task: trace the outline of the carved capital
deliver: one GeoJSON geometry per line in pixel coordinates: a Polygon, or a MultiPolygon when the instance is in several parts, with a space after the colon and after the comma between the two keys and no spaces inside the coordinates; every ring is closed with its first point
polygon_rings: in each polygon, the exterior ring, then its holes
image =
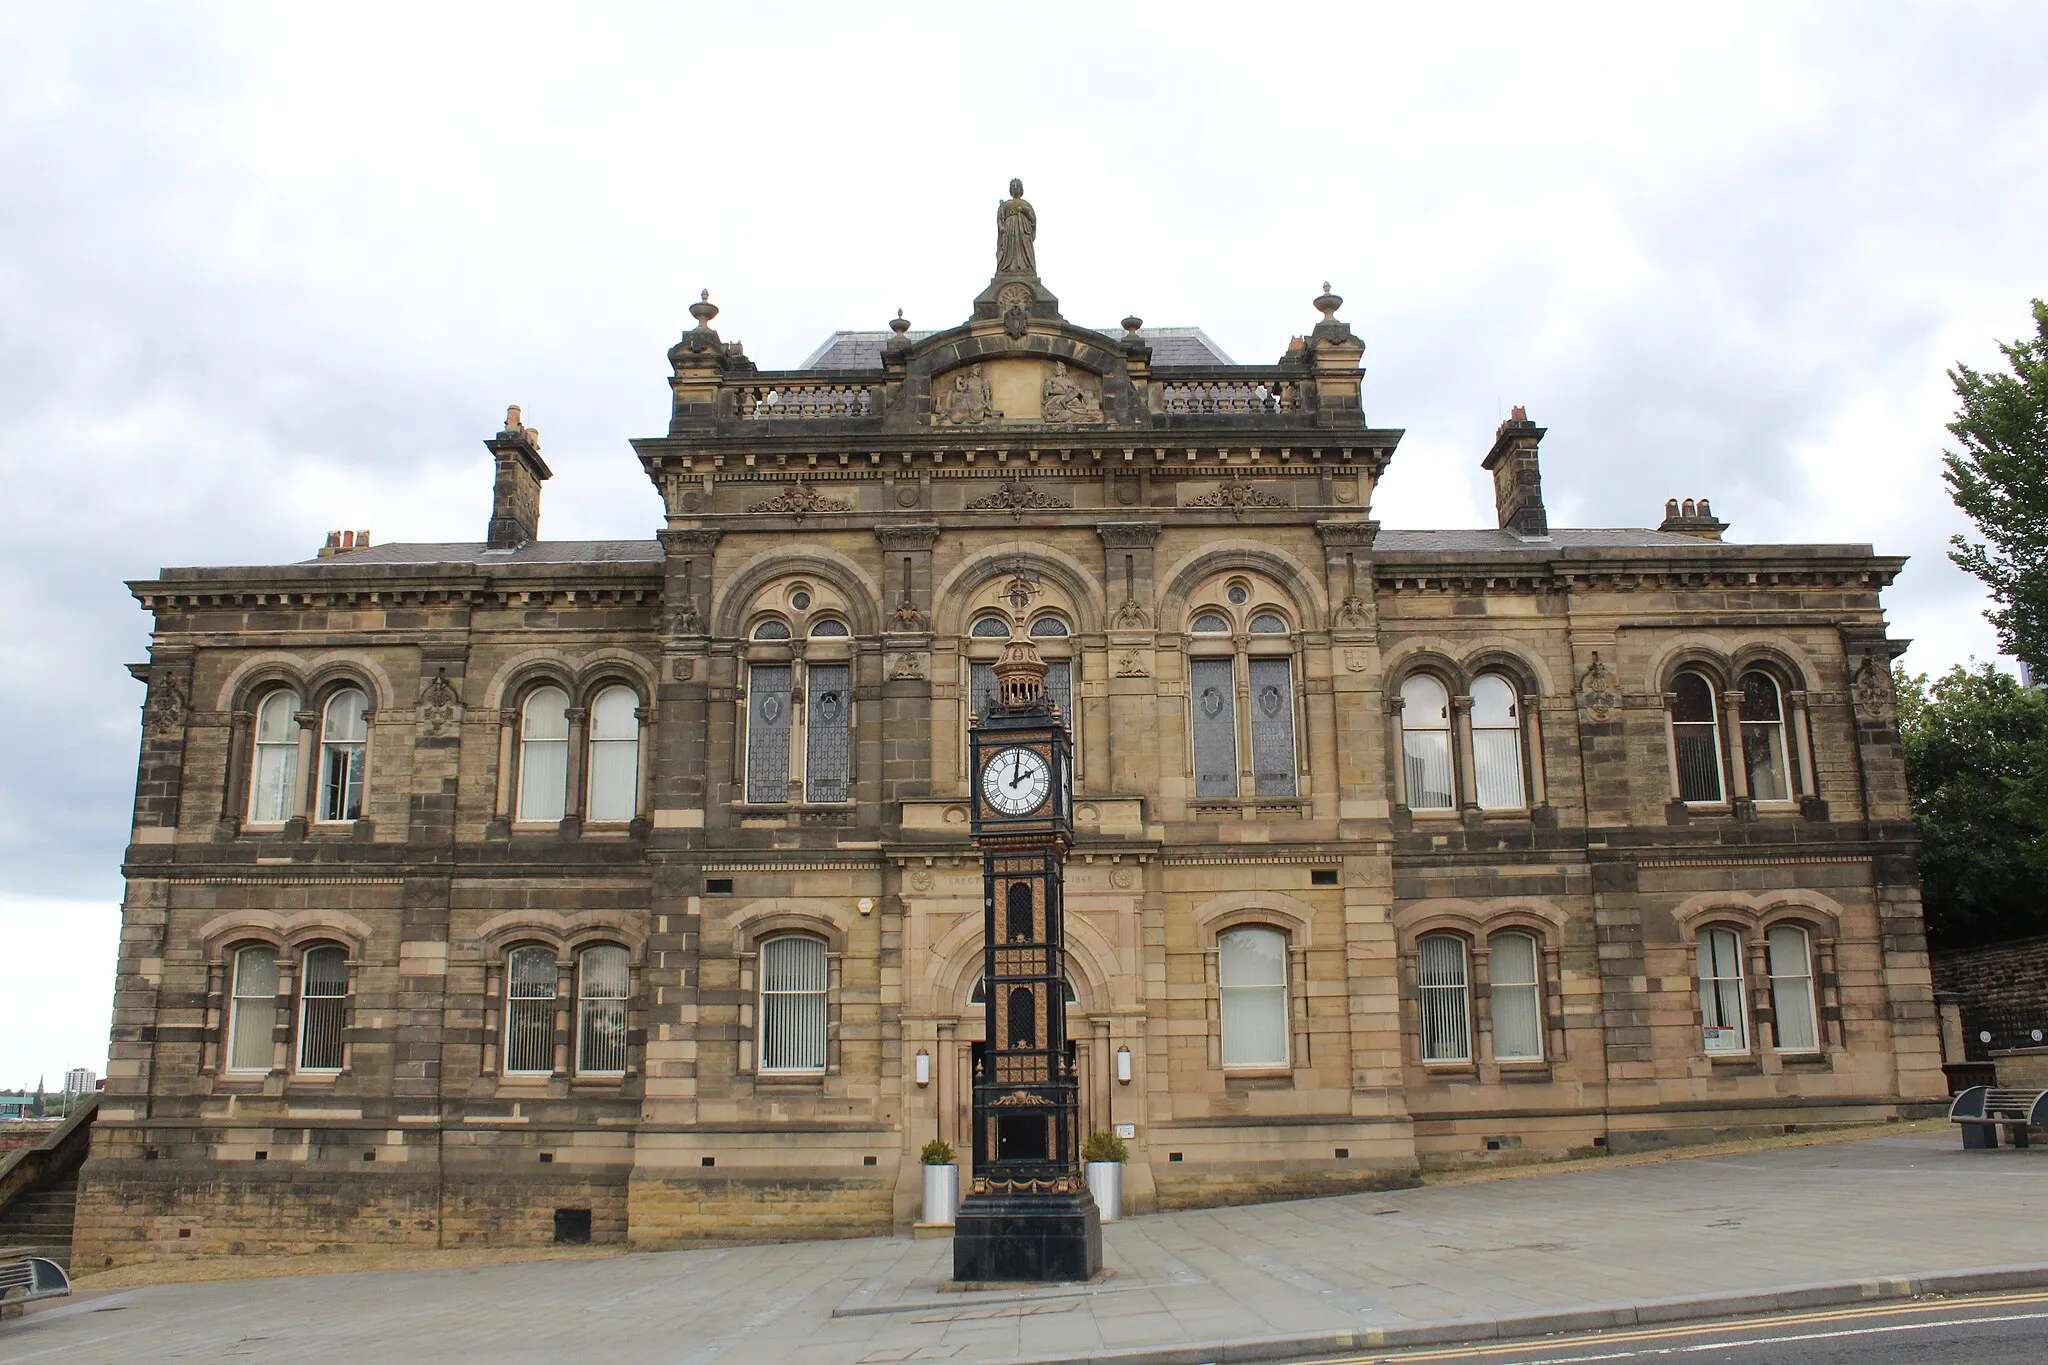
{"type": "Polygon", "coordinates": [[[886,549],[894,551],[927,551],[932,548],[940,534],[939,526],[932,523],[914,523],[878,526],[874,528],[874,533],[882,546],[886,549]]]}
{"type": "Polygon", "coordinates": [[[1371,549],[1381,524],[1371,520],[1354,521],[1323,520],[1316,522],[1316,531],[1326,547],[1338,548],[1371,549]]]}
{"type": "Polygon", "coordinates": [[[710,527],[665,529],[658,532],[658,539],[668,555],[698,555],[711,553],[724,533],[721,529],[710,527]]]}
{"type": "Polygon", "coordinates": [[[1162,529],[1161,522],[1107,522],[1097,524],[1096,529],[1103,544],[1110,548],[1147,548],[1155,543],[1162,529]]]}

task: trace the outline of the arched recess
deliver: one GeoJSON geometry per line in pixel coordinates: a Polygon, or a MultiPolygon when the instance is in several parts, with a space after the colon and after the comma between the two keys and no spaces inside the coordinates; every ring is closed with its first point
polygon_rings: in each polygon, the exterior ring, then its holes
{"type": "Polygon", "coordinates": [[[934,588],[934,632],[940,636],[964,634],[973,598],[989,580],[1006,577],[1021,558],[1026,569],[1052,579],[1070,598],[1080,619],[1074,623],[1078,634],[1095,634],[1104,630],[1104,598],[1096,574],[1062,550],[1033,541],[1018,539],[991,544],[953,568],[934,588]]]}
{"type": "Polygon", "coordinates": [[[368,924],[355,916],[336,910],[305,910],[288,916],[265,910],[239,910],[217,916],[200,927],[198,935],[209,961],[219,961],[226,946],[238,939],[252,936],[269,940],[288,950],[318,940],[340,941],[347,949],[351,960],[361,958],[372,933],[368,924]]]}
{"type": "Polygon", "coordinates": [[[1459,663],[1467,689],[1472,679],[1484,672],[1495,671],[1516,679],[1525,691],[1533,688],[1537,695],[1547,696],[1556,694],[1550,672],[1543,659],[1522,641],[1508,635],[1486,635],[1466,641],[1459,663]]]}
{"type": "Polygon", "coordinates": [[[606,650],[588,657],[577,675],[570,694],[574,705],[588,707],[599,691],[613,684],[625,685],[636,693],[642,706],[652,706],[655,691],[652,667],[638,657],[619,650],[606,650]]]}
{"type": "Polygon", "coordinates": [[[1462,932],[1478,942],[1503,929],[1521,928],[1539,931],[1554,947],[1560,940],[1568,917],[1561,908],[1544,898],[1508,897],[1482,900],[1444,897],[1419,900],[1396,906],[1387,917],[1404,949],[1423,934],[1441,929],[1462,932]]]}
{"type": "Polygon", "coordinates": [[[939,333],[917,344],[910,355],[910,367],[929,382],[960,366],[1012,357],[1059,359],[1106,379],[1124,372],[1125,358],[1104,335],[1064,322],[1034,321],[1024,337],[1013,338],[1002,332],[975,334],[969,324],[939,333]]]}
{"type": "Polygon", "coordinates": [[[1298,950],[1312,945],[1312,928],[1317,908],[1281,891],[1221,893],[1197,905],[1190,914],[1203,942],[1210,942],[1219,932],[1239,924],[1267,923],[1289,930],[1291,946],[1298,950]]]}
{"type": "Polygon", "coordinates": [[[486,948],[488,956],[499,955],[521,940],[539,940],[571,952],[592,941],[618,942],[626,947],[637,962],[645,939],[644,917],[621,911],[591,910],[575,912],[559,912],[537,909],[508,911],[483,922],[474,930],[474,938],[486,948]]]}
{"type": "Polygon", "coordinates": [[[214,709],[229,712],[248,701],[251,689],[273,681],[289,681],[306,699],[344,678],[368,688],[372,713],[388,710],[398,705],[398,694],[388,673],[370,655],[330,650],[310,657],[269,650],[244,661],[224,680],[214,709]]]}
{"type": "Polygon", "coordinates": [[[1161,578],[1166,586],[1160,597],[1157,618],[1165,629],[1175,629],[1187,610],[1189,593],[1210,575],[1232,569],[1261,574],[1279,586],[1294,603],[1302,631],[1321,631],[1328,628],[1328,600],[1316,575],[1292,557],[1259,542],[1235,539],[1209,543],[1172,565],[1161,578]]]}
{"type": "Polygon", "coordinates": [[[1830,938],[1840,936],[1843,906],[1821,893],[1802,889],[1768,891],[1756,896],[1730,890],[1704,892],[1684,900],[1671,913],[1686,941],[1696,938],[1700,927],[1711,922],[1737,922],[1753,932],[1773,922],[1790,918],[1819,923],[1830,938]]]}
{"type": "Polygon", "coordinates": [[[827,547],[807,544],[799,548],[781,547],[762,551],[727,577],[715,593],[710,614],[712,635],[731,639],[741,634],[747,613],[761,589],[778,578],[808,574],[832,583],[844,597],[854,618],[853,631],[858,636],[871,636],[881,632],[880,589],[873,579],[851,558],[827,547]]]}
{"type": "MultiPolygon", "coordinates": [[[[979,913],[963,916],[931,947],[930,956],[938,965],[929,979],[931,1007],[935,1014],[955,1013],[967,1018],[978,1008],[966,1002],[982,966],[983,921],[979,913]]],[[[1118,980],[1115,946],[1082,916],[1072,916],[1067,920],[1068,974],[1077,998],[1071,1009],[1078,1016],[1121,1009],[1127,1002],[1118,1002],[1111,984],[1118,980]]]]}
{"type": "Polygon", "coordinates": [[[1412,637],[1395,642],[1383,652],[1382,674],[1386,694],[1390,697],[1398,697],[1401,683],[1417,671],[1426,672],[1438,678],[1453,696],[1462,693],[1468,682],[1463,665],[1457,657],[1452,643],[1441,636],[1412,637]]]}
{"type": "Polygon", "coordinates": [[[1730,675],[1738,680],[1742,673],[1752,668],[1761,667],[1780,674],[1785,685],[1793,691],[1817,688],[1817,674],[1812,660],[1796,643],[1778,636],[1745,635],[1736,638],[1731,651],[1730,675]]]}

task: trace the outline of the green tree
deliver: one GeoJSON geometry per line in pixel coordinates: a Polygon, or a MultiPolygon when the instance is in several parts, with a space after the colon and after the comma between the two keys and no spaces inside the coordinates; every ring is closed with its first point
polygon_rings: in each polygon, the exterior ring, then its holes
{"type": "Polygon", "coordinates": [[[1920,861],[1926,922],[1933,946],[1952,949],[2048,932],[2048,747],[2048,695],[2022,686],[2017,679],[1985,663],[1973,670],[1959,665],[1936,679],[1895,671],[1901,735],[1916,824],[1922,843],[1920,861]]]}
{"type": "Polygon", "coordinates": [[[1985,614],[1998,630],[2002,649],[2038,670],[2048,664],[2048,305],[2037,299],[2032,303],[2036,337],[2000,346],[2012,373],[1982,374],[1961,363],[1948,373],[1962,406],[1948,429],[1962,444],[1962,451],[1944,453],[1945,477],[1956,505],[1972,519],[1986,543],[1974,543],[1960,534],[1952,538],[1951,560],[1989,586],[1996,605],[1985,614]]]}

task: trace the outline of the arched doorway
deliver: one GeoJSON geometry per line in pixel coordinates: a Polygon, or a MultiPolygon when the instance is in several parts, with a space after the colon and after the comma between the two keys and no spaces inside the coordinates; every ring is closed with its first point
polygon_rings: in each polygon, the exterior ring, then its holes
{"type": "MultiPolygon", "coordinates": [[[[953,1084],[940,1097],[939,1134],[952,1144],[963,1167],[972,1167],[972,1091],[974,1074],[982,1059],[986,1033],[986,982],[978,971],[969,989],[954,1034],[953,1056],[948,1061],[953,1084]]],[[[1081,1137],[1108,1124],[1102,1086],[1107,1083],[1107,1065],[1093,1027],[1080,1011],[1080,997],[1069,974],[1065,993],[1069,1009],[1067,1053],[1078,1082],[1079,1100],[1078,1126],[1081,1137]]]]}

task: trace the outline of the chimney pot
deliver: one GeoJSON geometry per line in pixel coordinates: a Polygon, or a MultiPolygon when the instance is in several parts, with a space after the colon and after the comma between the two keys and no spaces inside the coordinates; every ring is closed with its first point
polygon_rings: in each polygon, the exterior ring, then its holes
{"type": "Polygon", "coordinates": [[[1667,499],[1665,513],[1666,519],[1676,519],[1680,514],[1680,505],[1676,498],[1667,499]]]}

